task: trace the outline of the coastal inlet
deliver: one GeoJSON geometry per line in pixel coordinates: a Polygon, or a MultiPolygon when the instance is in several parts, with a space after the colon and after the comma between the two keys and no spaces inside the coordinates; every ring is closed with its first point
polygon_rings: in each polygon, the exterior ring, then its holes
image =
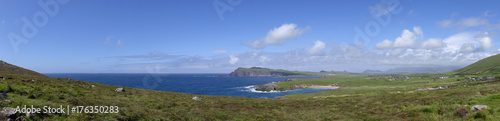
{"type": "MultiPolygon", "coordinates": [[[[296,77],[254,77],[231,77],[227,74],[222,74],[223,76],[219,73],[212,74],[153,74],[164,81],[152,90],[177,92],[194,94],[226,96],[257,98],[275,98],[286,95],[293,94],[313,93],[323,91],[327,91],[332,89],[308,88],[296,88],[292,90],[284,91],[259,91],[251,87],[266,84],[270,84],[270,83],[283,81],[290,78],[298,79],[299,78],[321,78],[318,76],[296,77]]],[[[142,79],[148,74],[90,74],[60,73],[56,74],[45,74],[50,77],[63,78],[68,78],[85,81],[125,87],[130,87],[134,88],[138,85],[142,85],[142,79]]]]}

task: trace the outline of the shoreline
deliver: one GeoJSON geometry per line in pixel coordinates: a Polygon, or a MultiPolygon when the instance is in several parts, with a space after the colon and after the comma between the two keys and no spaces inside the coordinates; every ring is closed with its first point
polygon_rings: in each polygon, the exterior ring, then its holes
{"type": "Polygon", "coordinates": [[[254,88],[255,91],[262,92],[273,92],[271,91],[282,92],[289,91],[297,89],[303,89],[307,88],[314,89],[325,89],[336,90],[340,88],[339,86],[327,85],[308,85],[302,84],[298,85],[294,85],[294,87],[286,88],[281,88],[274,84],[275,83],[270,83],[268,84],[259,85],[248,87],[250,88],[254,88]]]}

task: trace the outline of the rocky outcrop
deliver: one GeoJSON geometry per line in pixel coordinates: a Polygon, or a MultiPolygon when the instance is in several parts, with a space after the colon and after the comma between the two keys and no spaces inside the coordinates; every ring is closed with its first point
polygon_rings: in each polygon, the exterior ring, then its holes
{"type": "Polygon", "coordinates": [[[255,86],[255,90],[258,91],[264,91],[268,92],[273,91],[285,91],[285,89],[284,88],[280,88],[280,87],[272,83],[268,84],[264,84],[255,86]]]}
{"type": "Polygon", "coordinates": [[[203,99],[200,97],[194,96],[196,97],[191,98],[196,101],[201,101],[203,99]]]}
{"type": "MultiPolygon", "coordinates": [[[[255,86],[254,87],[256,91],[263,91],[267,92],[274,91],[285,91],[295,89],[296,89],[294,85],[293,88],[282,88],[273,83],[268,83],[270,84],[263,84],[255,86]]],[[[292,79],[286,79],[280,82],[285,82],[292,81],[292,79]]]]}
{"type": "Polygon", "coordinates": [[[114,90],[117,92],[125,92],[124,88],[118,88],[114,90]]]}
{"type": "Polygon", "coordinates": [[[10,117],[16,114],[17,113],[15,108],[8,107],[4,107],[3,109],[2,107],[1,115],[5,117],[10,117]]]}
{"type": "Polygon", "coordinates": [[[27,117],[32,120],[36,117],[35,116],[33,113],[26,113],[26,117],[27,117]]]}
{"type": "Polygon", "coordinates": [[[296,89],[307,88],[309,88],[315,85],[302,84],[298,84],[290,85],[290,88],[282,88],[273,83],[268,83],[270,84],[265,84],[254,86],[255,90],[258,91],[270,92],[271,91],[286,91],[296,89]]]}
{"type": "Polygon", "coordinates": [[[485,105],[473,105],[475,106],[471,106],[470,109],[473,110],[478,111],[483,109],[487,109],[487,106],[485,105]]]}
{"type": "Polygon", "coordinates": [[[13,102],[11,100],[7,99],[0,99],[0,105],[2,103],[11,104],[13,102]]]}
{"type": "Polygon", "coordinates": [[[5,97],[7,97],[7,93],[6,95],[7,91],[1,90],[0,93],[2,93],[0,96],[0,104],[5,103],[10,104],[13,102],[5,97]]]}

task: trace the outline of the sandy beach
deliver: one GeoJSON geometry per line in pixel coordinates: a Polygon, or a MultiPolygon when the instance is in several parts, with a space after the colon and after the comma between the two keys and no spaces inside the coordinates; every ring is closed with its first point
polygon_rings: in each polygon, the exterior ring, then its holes
{"type": "Polygon", "coordinates": [[[340,87],[336,86],[329,86],[315,85],[311,85],[313,86],[309,86],[308,88],[312,88],[325,89],[337,89],[340,87]]]}

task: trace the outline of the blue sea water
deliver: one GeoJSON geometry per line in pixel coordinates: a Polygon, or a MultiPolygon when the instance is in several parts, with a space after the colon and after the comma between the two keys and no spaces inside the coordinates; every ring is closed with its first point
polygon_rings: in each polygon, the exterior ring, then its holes
{"type": "MultiPolygon", "coordinates": [[[[166,91],[186,93],[206,95],[230,96],[239,97],[237,96],[255,98],[274,98],[290,94],[307,93],[311,93],[330,90],[328,89],[297,89],[289,91],[279,92],[280,91],[266,92],[257,91],[251,86],[276,82],[287,79],[287,77],[277,78],[279,77],[228,77],[226,73],[223,77],[218,77],[222,74],[98,74],[76,73],[59,73],[57,74],[54,73],[50,74],[44,74],[50,77],[63,78],[68,78],[90,82],[100,83],[110,85],[130,87],[135,88],[150,89],[162,91],[166,91]]],[[[318,77],[292,77],[295,78],[320,78],[318,77]]]]}

